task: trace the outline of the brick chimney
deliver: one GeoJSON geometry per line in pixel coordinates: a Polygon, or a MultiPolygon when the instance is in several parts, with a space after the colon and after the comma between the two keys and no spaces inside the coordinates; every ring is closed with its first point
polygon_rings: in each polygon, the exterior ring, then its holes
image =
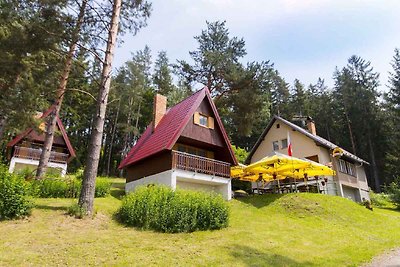
{"type": "Polygon", "coordinates": [[[153,109],[153,132],[157,126],[166,112],[167,100],[168,99],[164,96],[159,94],[156,94],[154,98],[153,109]]]}
{"type": "Polygon", "coordinates": [[[314,135],[316,135],[316,128],[315,123],[311,117],[307,117],[307,121],[306,119],[307,124],[307,128],[310,133],[314,135]]]}

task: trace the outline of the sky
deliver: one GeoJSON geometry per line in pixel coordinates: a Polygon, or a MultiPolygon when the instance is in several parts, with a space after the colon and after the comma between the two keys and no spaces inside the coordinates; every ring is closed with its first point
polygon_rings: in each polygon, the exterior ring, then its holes
{"type": "Polygon", "coordinates": [[[357,55],[369,61],[376,71],[380,73],[381,91],[386,91],[388,73],[391,69],[390,62],[393,57],[395,47],[400,48],[400,0],[286,0],[253,0],[249,1],[237,0],[152,0],[153,10],[147,26],[134,36],[128,34],[121,37],[122,43],[116,50],[114,66],[119,67],[131,58],[131,53],[141,49],[147,44],[152,51],[154,61],[158,51],[165,50],[172,64],[178,59],[190,60],[189,51],[195,50],[197,46],[194,36],[200,35],[201,31],[206,28],[206,21],[225,21],[231,37],[236,36],[245,39],[247,54],[244,61],[270,61],[290,85],[297,78],[306,85],[316,82],[319,77],[323,78],[328,86],[333,87],[333,73],[336,67],[341,68],[345,66],[350,55],[357,55]]]}

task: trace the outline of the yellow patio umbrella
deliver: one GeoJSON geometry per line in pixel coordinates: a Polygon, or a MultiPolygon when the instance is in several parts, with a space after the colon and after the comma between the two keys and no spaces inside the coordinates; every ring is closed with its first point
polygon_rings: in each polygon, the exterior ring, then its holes
{"type": "Polygon", "coordinates": [[[313,176],[325,176],[323,175],[331,176],[335,175],[335,171],[333,170],[329,167],[319,163],[310,160],[304,159],[304,161],[306,161],[310,163],[309,165],[305,167],[292,170],[283,172],[280,174],[295,178],[305,178],[313,176]]]}
{"type": "MultiPolygon", "coordinates": [[[[232,178],[246,181],[256,182],[261,180],[266,181],[272,180],[274,179],[273,175],[272,175],[265,173],[257,173],[253,172],[245,171],[246,165],[242,164],[239,163],[239,165],[231,167],[231,176],[232,178]]],[[[280,177],[280,176],[278,177],[282,179],[286,177],[280,177]]]]}
{"type": "Polygon", "coordinates": [[[257,174],[269,174],[273,176],[280,176],[283,180],[286,176],[284,174],[285,172],[296,171],[294,170],[299,169],[308,167],[312,164],[310,162],[278,153],[275,153],[275,155],[266,157],[257,162],[251,164],[244,168],[244,172],[249,172],[257,174]]]}

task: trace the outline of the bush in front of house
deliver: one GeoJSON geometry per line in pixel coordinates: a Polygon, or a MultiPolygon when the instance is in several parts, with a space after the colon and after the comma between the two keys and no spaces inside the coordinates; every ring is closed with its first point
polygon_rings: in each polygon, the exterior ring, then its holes
{"type": "Polygon", "coordinates": [[[144,229],[150,229],[162,232],[174,233],[181,232],[191,232],[199,230],[221,229],[228,226],[229,213],[229,209],[227,204],[220,195],[191,191],[180,190],[174,191],[170,187],[150,185],[146,187],[140,187],[133,192],[124,197],[122,205],[117,212],[117,217],[122,223],[144,229]]]}
{"type": "Polygon", "coordinates": [[[0,168],[0,220],[7,219],[21,218],[30,214],[32,207],[32,203],[29,198],[29,194],[30,192],[29,187],[23,177],[18,175],[12,174],[9,173],[7,167],[1,163],[0,168]]]}
{"type": "MultiPolygon", "coordinates": [[[[31,186],[35,196],[43,198],[78,198],[80,193],[82,181],[78,179],[74,178],[46,178],[44,179],[31,181],[31,186]]],[[[95,197],[104,197],[110,194],[111,184],[110,179],[106,178],[97,178],[96,181],[95,193],[95,197]]]]}

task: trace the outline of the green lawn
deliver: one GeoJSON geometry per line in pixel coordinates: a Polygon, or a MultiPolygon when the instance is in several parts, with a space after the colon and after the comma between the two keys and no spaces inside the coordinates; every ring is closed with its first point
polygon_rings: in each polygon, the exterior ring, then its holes
{"type": "Polygon", "coordinates": [[[110,197],[95,199],[97,214],[94,219],[79,220],[66,215],[66,208],[74,201],[70,199],[35,199],[36,207],[29,218],[22,220],[0,222],[0,265],[34,265],[38,266],[75,265],[151,265],[172,266],[170,265],[252,266],[357,266],[387,249],[400,246],[400,212],[387,209],[376,209],[372,212],[357,204],[343,198],[313,194],[293,194],[273,196],[256,196],[230,202],[231,212],[230,226],[224,230],[199,232],[184,234],[166,234],[129,228],[119,224],[112,219],[112,215],[119,206],[123,181],[118,179],[110,197]]]}

